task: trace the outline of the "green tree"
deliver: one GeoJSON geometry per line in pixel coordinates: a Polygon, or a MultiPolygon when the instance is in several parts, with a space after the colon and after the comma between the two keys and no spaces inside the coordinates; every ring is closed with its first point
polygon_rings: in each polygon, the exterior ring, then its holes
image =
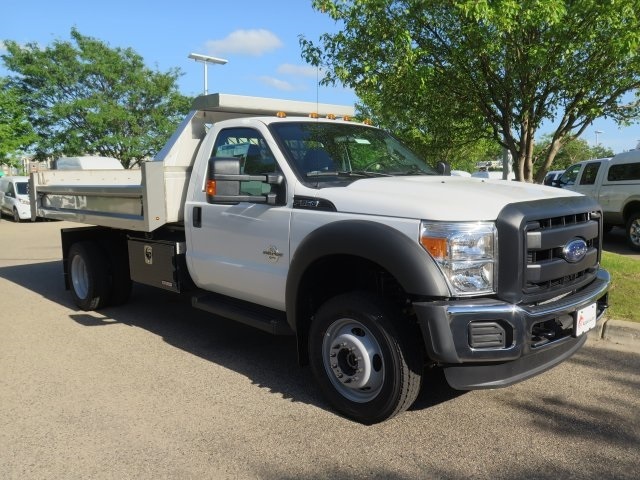
{"type": "Polygon", "coordinates": [[[500,147],[496,142],[481,135],[463,120],[454,122],[451,126],[438,121],[438,116],[434,114],[411,118],[411,113],[403,108],[401,103],[382,102],[379,95],[364,95],[362,102],[356,105],[359,116],[371,119],[373,123],[391,131],[400,138],[428,163],[433,166],[440,161],[447,161],[452,168],[472,172],[479,161],[493,160],[500,155],[500,147]]]}
{"type": "Polygon", "coordinates": [[[9,87],[6,79],[0,78],[0,164],[17,166],[21,155],[25,149],[35,141],[37,137],[34,132],[32,127],[27,118],[24,106],[21,102],[17,91],[9,87]]]}
{"type": "MultiPolygon", "coordinates": [[[[591,159],[608,157],[612,157],[614,153],[611,149],[600,145],[591,147],[585,139],[577,138],[565,143],[558,151],[555,157],[554,164],[554,169],[559,170],[565,169],[571,165],[578,162],[591,159]]],[[[537,143],[534,150],[534,165],[539,162],[544,162],[546,154],[553,140],[552,134],[547,134],[541,138],[540,142],[537,143]]]]}
{"type": "Polygon", "coordinates": [[[302,37],[303,57],[313,64],[326,66],[325,83],[340,82],[350,87],[367,103],[373,98],[391,113],[402,107],[401,118],[419,119],[429,116],[440,124],[440,130],[455,132],[461,126],[498,143],[511,152],[517,179],[527,181],[540,180],[550,168],[557,153],[564,144],[580,136],[596,117],[609,117],[620,123],[635,120],[640,112],[637,97],[629,103],[622,102],[625,95],[640,88],[640,2],[636,0],[599,1],[535,0],[313,0],[313,6],[342,24],[338,33],[322,35],[317,44],[302,37]],[[551,142],[536,173],[533,166],[535,135],[543,122],[554,124],[551,142]]]}
{"type": "Polygon", "coordinates": [[[11,40],[4,42],[7,52],[3,57],[4,63],[12,73],[8,84],[17,91],[28,112],[28,117],[39,137],[33,146],[36,157],[41,158],[75,155],[94,154],[118,158],[126,169],[154,155],[164,144],[181,118],[189,109],[190,99],[178,93],[176,83],[181,71],[172,69],[164,73],[151,70],[145,66],[142,58],[131,49],[113,48],[98,40],[80,34],[76,29],[71,29],[71,41],[55,41],[44,49],[32,42],[23,47],[11,40]]]}

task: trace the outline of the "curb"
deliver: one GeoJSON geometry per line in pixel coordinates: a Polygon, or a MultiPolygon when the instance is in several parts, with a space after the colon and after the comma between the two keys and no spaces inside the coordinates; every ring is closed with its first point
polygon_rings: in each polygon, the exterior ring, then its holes
{"type": "Polygon", "coordinates": [[[598,337],[603,340],[622,345],[631,346],[635,346],[640,353],[640,323],[611,319],[605,319],[600,328],[598,337]]]}

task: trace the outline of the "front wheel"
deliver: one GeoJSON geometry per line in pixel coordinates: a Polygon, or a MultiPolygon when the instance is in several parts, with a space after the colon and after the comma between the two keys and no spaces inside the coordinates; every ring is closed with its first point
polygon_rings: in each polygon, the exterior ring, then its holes
{"type": "Polygon", "coordinates": [[[420,344],[410,332],[408,319],[404,318],[392,306],[372,295],[362,292],[355,292],[334,297],[321,306],[310,326],[309,339],[310,364],[321,391],[336,410],[361,423],[370,424],[383,421],[405,410],[411,406],[419,393],[423,366],[420,344]]]}
{"type": "Polygon", "coordinates": [[[13,221],[17,223],[19,223],[21,220],[18,210],[14,207],[13,210],[13,221]]]}
{"type": "Polygon", "coordinates": [[[629,218],[626,225],[626,229],[627,243],[633,250],[640,251],[640,213],[633,213],[629,218]]]}

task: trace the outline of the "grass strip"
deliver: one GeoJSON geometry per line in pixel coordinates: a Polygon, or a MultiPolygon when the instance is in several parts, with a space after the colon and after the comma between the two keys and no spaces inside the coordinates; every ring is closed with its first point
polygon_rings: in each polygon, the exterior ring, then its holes
{"type": "Polygon", "coordinates": [[[603,252],[601,264],[610,273],[612,280],[609,296],[609,308],[607,316],[613,319],[640,322],[640,261],[621,255],[609,252],[603,252]]]}

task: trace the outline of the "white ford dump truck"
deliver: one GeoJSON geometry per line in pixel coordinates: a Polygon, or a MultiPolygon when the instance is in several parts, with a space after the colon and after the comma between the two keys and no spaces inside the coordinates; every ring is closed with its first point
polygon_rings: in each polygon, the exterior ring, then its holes
{"type": "Polygon", "coordinates": [[[610,275],[600,267],[602,216],[597,202],[571,191],[529,184],[448,176],[446,164],[434,171],[395,138],[381,129],[350,121],[350,107],[216,94],[196,98],[192,110],[156,159],[143,164],[141,170],[48,171],[31,174],[32,215],[93,225],[61,230],[65,282],[79,308],[89,310],[124,304],[130,295],[132,281],[191,296],[193,306],[276,334],[295,337],[301,364],[309,364],[322,393],[337,411],[364,424],[382,421],[408,408],[416,400],[426,368],[441,368],[450,386],[462,390],[504,387],[536,375],[567,359],[586,342],[586,332],[594,327],[606,308],[610,275]]]}

